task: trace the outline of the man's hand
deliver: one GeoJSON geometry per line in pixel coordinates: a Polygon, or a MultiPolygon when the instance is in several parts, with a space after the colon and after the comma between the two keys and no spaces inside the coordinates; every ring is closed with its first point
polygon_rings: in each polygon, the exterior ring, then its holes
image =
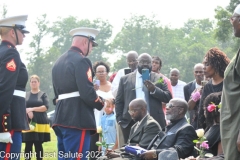
{"type": "Polygon", "coordinates": [[[146,160],[150,160],[154,159],[153,156],[155,154],[155,150],[150,150],[146,152],[142,154],[141,153],[141,158],[146,160]]]}
{"type": "Polygon", "coordinates": [[[112,150],[107,150],[106,156],[110,159],[118,157],[120,157],[120,155],[112,150]]]}
{"type": "Polygon", "coordinates": [[[240,129],[239,132],[237,140],[237,148],[240,153],[240,129]]]}
{"type": "Polygon", "coordinates": [[[4,133],[0,133],[0,142],[5,143],[14,143],[12,141],[11,134],[8,132],[2,132],[4,133]]]}
{"type": "Polygon", "coordinates": [[[155,90],[155,86],[151,81],[147,80],[143,82],[145,83],[144,84],[146,87],[150,92],[154,92],[155,90]]]}

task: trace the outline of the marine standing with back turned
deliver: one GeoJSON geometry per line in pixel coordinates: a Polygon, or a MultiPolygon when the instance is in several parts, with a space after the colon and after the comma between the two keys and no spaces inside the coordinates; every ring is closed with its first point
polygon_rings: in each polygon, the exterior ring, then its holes
{"type": "Polygon", "coordinates": [[[90,144],[90,134],[96,133],[96,126],[94,114],[94,108],[101,110],[104,105],[104,100],[96,94],[92,83],[93,77],[93,73],[91,61],[87,58],[86,58],[91,51],[93,46],[94,47],[98,45],[95,41],[95,38],[99,31],[95,29],[89,28],[77,28],[70,31],[70,35],[73,37],[72,41],[72,45],[70,49],[60,57],[59,57],[53,67],[52,72],[53,85],[57,101],[55,115],[53,121],[53,128],[58,138],[58,147],[59,153],[58,155],[59,159],[68,159],[68,160],[80,158],[83,160],[88,159],[87,155],[89,150],[90,144]],[[62,154],[68,155],[62,158],[62,154]]]}

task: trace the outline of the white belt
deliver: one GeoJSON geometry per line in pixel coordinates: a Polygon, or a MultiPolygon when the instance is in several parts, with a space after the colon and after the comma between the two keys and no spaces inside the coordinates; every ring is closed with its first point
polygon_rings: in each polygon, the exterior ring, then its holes
{"type": "Polygon", "coordinates": [[[78,91],[69,93],[61,94],[58,96],[58,100],[60,100],[74,97],[79,97],[80,95],[78,91]]]}
{"type": "Polygon", "coordinates": [[[26,92],[24,91],[18,90],[14,90],[14,91],[13,95],[25,98],[26,96],[26,92]]]}

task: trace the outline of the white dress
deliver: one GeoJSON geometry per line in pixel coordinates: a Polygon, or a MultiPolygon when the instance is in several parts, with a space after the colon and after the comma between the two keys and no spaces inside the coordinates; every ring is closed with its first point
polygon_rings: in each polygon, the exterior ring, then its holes
{"type": "MultiPolygon", "coordinates": [[[[101,126],[101,118],[103,114],[104,109],[103,109],[100,111],[96,109],[94,109],[95,120],[96,122],[96,127],[101,126]]],[[[100,91],[102,90],[97,90],[96,93],[101,97],[105,99],[110,98],[114,98],[114,97],[111,90],[107,91],[109,92],[100,91]]]]}

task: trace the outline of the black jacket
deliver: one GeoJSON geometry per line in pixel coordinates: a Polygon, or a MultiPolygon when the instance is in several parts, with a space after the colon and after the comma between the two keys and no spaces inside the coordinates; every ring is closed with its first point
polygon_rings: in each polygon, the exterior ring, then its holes
{"type": "Polygon", "coordinates": [[[78,91],[81,97],[75,97],[59,100],[56,105],[55,114],[53,121],[53,126],[59,126],[79,129],[92,130],[95,134],[96,128],[94,113],[94,108],[100,110],[103,108],[104,104],[101,97],[99,97],[93,87],[92,79],[93,75],[92,65],[89,59],[85,57],[81,54],[81,50],[76,47],[72,47],[58,59],[54,65],[52,71],[52,77],[54,90],[56,99],[61,94],[69,93],[78,91]]]}
{"type": "Polygon", "coordinates": [[[7,132],[10,130],[15,130],[20,131],[29,129],[27,121],[26,108],[25,98],[13,95],[15,89],[16,90],[25,91],[26,84],[28,80],[28,74],[25,66],[22,62],[19,54],[15,47],[11,43],[6,41],[2,41],[0,48],[0,132],[7,132]]]}
{"type": "Polygon", "coordinates": [[[173,148],[178,152],[179,159],[180,158],[185,158],[191,155],[193,151],[194,147],[194,145],[193,140],[197,139],[197,135],[193,127],[189,124],[187,122],[185,118],[183,118],[178,121],[167,126],[166,128],[166,132],[164,134],[163,132],[159,132],[154,138],[149,145],[147,149],[149,150],[151,149],[155,149],[157,154],[157,155],[162,151],[166,149],[173,148]],[[159,143],[156,145],[157,144],[153,144],[159,139],[160,139],[159,143]]]}

